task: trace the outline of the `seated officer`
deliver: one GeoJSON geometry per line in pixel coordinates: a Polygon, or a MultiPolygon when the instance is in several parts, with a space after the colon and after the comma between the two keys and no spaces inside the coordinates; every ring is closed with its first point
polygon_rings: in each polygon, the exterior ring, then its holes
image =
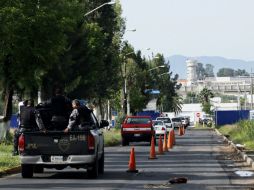
{"type": "Polygon", "coordinates": [[[69,123],[67,127],[64,131],[65,132],[67,132],[73,130],[80,130],[84,129],[84,128],[87,123],[90,124],[92,121],[90,113],[91,113],[91,109],[90,111],[86,106],[81,106],[79,100],[76,99],[72,101],[72,104],[73,110],[69,118],[69,123]]]}

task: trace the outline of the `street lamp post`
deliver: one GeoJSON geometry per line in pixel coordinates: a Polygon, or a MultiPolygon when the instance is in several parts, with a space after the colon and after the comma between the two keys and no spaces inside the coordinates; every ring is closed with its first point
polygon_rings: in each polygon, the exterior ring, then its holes
{"type": "Polygon", "coordinates": [[[105,3],[88,12],[83,16],[85,17],[97,10],[101,8],[106,5],[111,5],[115,4],[115,1],[112,1],[105,3]]]}
{"type": "Polygon", "coordinates": [[[250,107],[252,111],[253,107],[253,75],[252,70],[251,68],[250,79],[251,79],[250,84],[250,90],[251,98],[251,102],[250,107]]]}

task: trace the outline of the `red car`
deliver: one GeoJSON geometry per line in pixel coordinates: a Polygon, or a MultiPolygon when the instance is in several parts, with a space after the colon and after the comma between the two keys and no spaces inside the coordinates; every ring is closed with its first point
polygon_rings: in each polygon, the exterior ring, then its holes
{"type": "Polygon", "coordinates": [[[155,132],[154,132],[152,120],[150,116],[127,116],[121,126],[122,146],[130,145],[129,144],[129,142],[132,142],[145,141],[150,143],[151,141],[152,136],[154,136],[155,132]]]}

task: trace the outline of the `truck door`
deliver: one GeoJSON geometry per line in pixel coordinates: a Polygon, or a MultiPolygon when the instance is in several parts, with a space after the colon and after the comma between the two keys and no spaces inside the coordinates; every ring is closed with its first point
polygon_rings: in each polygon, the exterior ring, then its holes
{"type": "Polygon", "coordinates": [[[95,133],[97,133],[98,137],[98,144],[99,142],[98,151],[98,152],[100,156],[103,152],[104,141],[103,138],[104,138],[103,136],[103,132],[104,131],[100,130],[99,126],[99,122],[98,121],[92,112],[91,115],[92,121],[96,127],[95,129],[95,133]]]}

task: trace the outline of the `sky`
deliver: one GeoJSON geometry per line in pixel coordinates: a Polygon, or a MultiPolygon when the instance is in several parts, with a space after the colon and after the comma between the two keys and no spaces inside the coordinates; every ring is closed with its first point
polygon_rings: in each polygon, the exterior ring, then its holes
{"type": "Polygon", "coordinates": [[[136,50],[141,50],[143,54],[147,56],[153,53],[161,53],[166,57],[173,55],[183,55],[191,57],[204,56],[221,56],[227,58],[249,60],[254,60],[254,0],[120,0],[123,12],[122,16],[126,19],[126,29],[128,30],[136,28],[136,32],[125,31],[124,40],[128,40],[136,50]],[[150,47],[150,50],[145,50],[150,47]]]}

